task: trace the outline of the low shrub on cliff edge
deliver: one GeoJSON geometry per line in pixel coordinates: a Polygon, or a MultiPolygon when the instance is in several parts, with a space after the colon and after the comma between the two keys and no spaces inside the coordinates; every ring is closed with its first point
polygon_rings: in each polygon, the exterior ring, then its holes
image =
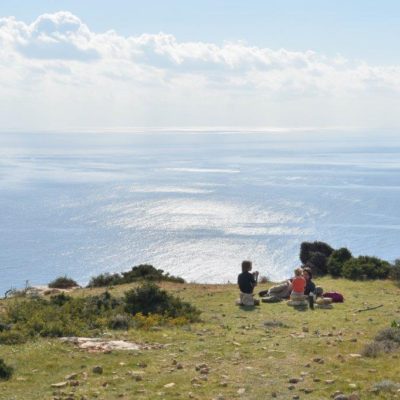
{"type": "Polygon", "coordinates": [[[166,273],[161,269],[157,269],[151,265],[145,264],[140,264],[142,265],[135,266],[129,271],[124,272],[120,273],[108,274],[101,274],[95,277],[92,277],[87,287],[104,287],[109,286],[129,283],[141,281],[169,281],[179,283],[183,283],[185,282],[183,278],[170,275],[166,273]]]}

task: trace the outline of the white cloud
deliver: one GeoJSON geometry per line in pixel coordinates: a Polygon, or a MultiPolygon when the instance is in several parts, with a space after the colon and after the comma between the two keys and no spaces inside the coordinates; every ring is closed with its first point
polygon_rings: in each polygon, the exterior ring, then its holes
{"type": "Polygon", "coordinates": [[[227,42],[222,45],[202,42],[180,42],[172,35],[163,33],[124,37],[112,31],[97,34],[76,16],[68,12],[59,12],[54,14],[43,14],[30,24],[9,17],[0,19],[0,105],[1,131],[9,128],[30,129],[63,129],[94,126],[100,127],[153,125],[301,125],[400,126],[398,113],[400,88],[400,65],[380,66],[347,60],[340,56],[330,58],[312,51],[299,52],[256,47],[243,42],[227,42]]]}

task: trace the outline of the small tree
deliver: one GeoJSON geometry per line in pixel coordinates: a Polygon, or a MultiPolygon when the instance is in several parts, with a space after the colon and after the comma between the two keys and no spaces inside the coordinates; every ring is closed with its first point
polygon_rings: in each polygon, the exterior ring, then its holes
{"type": "Polygon", "coordinates": [[[152,283],[146,283],[136,289],[132,289],[125,293],[125,311],[134,315],[140,313],[144,315],[157,314],[170,318],[185,317],[191,322],[197,321],[200,313],[196,308],[189,303],[185,302],[161,289],[156,285],[152,283]]]}
{"type": "Polygon", "coordinates": [[[384,279],[388,277],[390,270],[390,264],[386,261],[380,259],[376,257],[363,256],[359,256],[359,257],[351,259],[345,262],[342,269],[342,273],[345,278],[356,280],[365,277],[369,279],[384,279]]]}
{"type": "Polygon", "coordinates": [[[317,241],[313,241],[315,242],[305,242],[301,243],[300,252],[300,259],[303,264],[307,264],[311,257],[314,252],[322,253],[325,257],[329,257],[334,250],[332,247],[327,244],[328,243],[317,241]]]}
{"type": "Polygon", "coordinates": [[[343,265],[344,263],[352,258],[352,255],[350,251],[346,248],[341,248],[333,251],[330,256],[327,263],[327,272],[331,274],[333,276],[340,276],[342,275],[342,271],[343,265]]]}
{"type": "Polygon", "coordinates": [[[66,289],[78,286],[78,283],[74,280],[65,276],[61,277],[59,277],[54,280],[48,284],[49,288],[53,288],[66,289]]]}
{"type": "Polygon", "coordinates": [[[306,264],[306,266],[310,267],[312,270],[313,274],[318,275],[323,275],[327,273],[327,258],[323,253],[317,252],[312,252],[306,264]]]}

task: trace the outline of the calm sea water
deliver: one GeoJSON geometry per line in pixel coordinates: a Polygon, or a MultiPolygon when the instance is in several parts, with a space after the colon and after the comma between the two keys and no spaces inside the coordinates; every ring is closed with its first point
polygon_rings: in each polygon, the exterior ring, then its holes
{"type": "Polygon", "coordinates": [[[129,134],[0,134],[0,293],[12,287],[22,287],[27,279],[32,284],[42,284],[65,274],[84,284],[95,274],[125,270],[140,263],[150,263],[171,273],[183,276],[187,281],[216,282],[235,281],[242,259],[250,259],[261,274],[276,280],[288,276],[297,264],[300,242],[307,240],[323,240],[335,247],[347,246],[356,254],[375,255],[390,260],[400,257],[400,140],[372,134],[335,133],[249,134],[185,134],[163,133],[129,134]]]}

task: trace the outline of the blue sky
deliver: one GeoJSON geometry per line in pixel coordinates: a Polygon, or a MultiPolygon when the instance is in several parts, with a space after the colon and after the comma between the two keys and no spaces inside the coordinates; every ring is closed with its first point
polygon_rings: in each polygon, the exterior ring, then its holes
{"type": "Polygon", "coordinates": [[[25,21],[32,21],[45,12],[68,10],[82,18],[94,31],[100,32],[113,28],[122,35],[136,35],[144,32],[157,33],[161,31],[174,34],[181,41],[203,40],[220,43],[224,40],[245,40],[254,45],[276,48],[282,47],[302,51],[310,49],[332,55],[339,53],[347,57],[357,58],[378,63],[388,63],[399,62],[400,54],[396,38],[400,37],[400,2],[396,0],[278,0],[255,0],[251,1],[231,0],[204,0],[200,1],[174,0],[145,1],[125,0],[38,0],[32,1],[15,0],[0,3],[0,16],[14,16],[25,21]]]}
{"type": "Polygon", "coordinates": [[[400,1],[361,0],[197,1],[59,0],[13,1],[0,3],[0,131],[32,129],[36,130],[123,129],[140,126],[198,126],[313,127],[400,128],[400,53],[397,39],[400,35],[400,1]]]}

